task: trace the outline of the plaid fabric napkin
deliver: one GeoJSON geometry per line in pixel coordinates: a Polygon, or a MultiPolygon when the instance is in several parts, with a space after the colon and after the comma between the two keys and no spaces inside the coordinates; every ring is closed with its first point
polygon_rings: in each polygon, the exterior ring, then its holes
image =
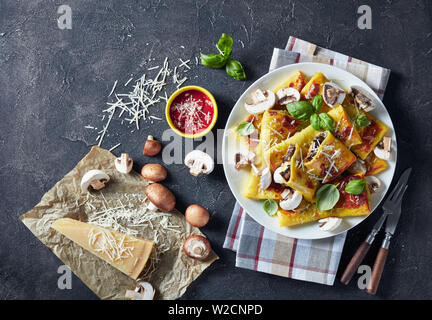
{"type": "MultiPolygon", "coordinates": [[[[231,218],[223,247],[231,250],[236,251],[236,266],[240,267],[295,279],[309,281],[333,286],[347,232],[334,237],[318,240],[303,240],[286,237],[264,228],[249,216],[237,202],[231,218]]],[[[382,100],[391,70],[371,64],[350,57],[315,45],[311,43],[291,36],[284,51],[275,47],[270,65],[269,71],[290,64],[302,62],[318,62],[333,65],[346,70],[352,73],[367,83],[382,100]]]]}

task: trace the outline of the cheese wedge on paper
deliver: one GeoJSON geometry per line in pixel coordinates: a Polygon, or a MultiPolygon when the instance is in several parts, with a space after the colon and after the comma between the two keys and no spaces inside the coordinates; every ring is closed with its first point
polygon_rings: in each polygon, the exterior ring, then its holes
{"type": "Polygon", "coordinates": [[[145,266],[152,250],[154,242],[127,235],[122,233],[113,231],[68,218],[62,218],[55,221],[51,227],[85,249],[108,263],[117,269],[136,280],[145,266]]]}

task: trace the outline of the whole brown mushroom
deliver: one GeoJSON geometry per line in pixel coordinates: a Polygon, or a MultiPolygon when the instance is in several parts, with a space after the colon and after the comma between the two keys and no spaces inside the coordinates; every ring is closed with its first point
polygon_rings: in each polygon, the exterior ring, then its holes
{"type": "Polygon", "coordinates": [[[146,164],[146,165],[142,167],[141,174],[141,176],[145,179],[150,181],[151,182],[157,182],[165,180],[167,176],[167,171],[162,165],[158,164],[146,164]]]}
{"type": "Polygon", "coordinates": [[[162,185],[158,183],[153,183],[146,187],[145,193],[150,201],[148,208],[149,210],[154,211],[158,209],[162,211],[168,212],[173,210],[175,206],[176,201],[175,197],[171,191],[162,185]]]}
{"type": "Polygon", "coordinates": [[[211,251],[211,247],[209,242],[204,236],[198,235],[192,235],[187,238],[184,244],[183,249],[186,255],[191,258],[198,260],[205,260],[209,256],[211,251]]]}
{"type": "Polygon", "coordinates": [[[144,148],[143,154],[149,156],[154,156],[158,154],[161,150],[162,147],[160,142],[156,141],[153,136],[149,135],[147,138],[144,148]]]}
{"type": "Polygon", "coordinates": [[[191,225],[199,228],[205,226],[208,222],[210,218],[210,215],[208,211],[203,207],[199,205],[195,204],[193,204],[188,207],[185,212],[185,217],[188,223],[191,225]]]}

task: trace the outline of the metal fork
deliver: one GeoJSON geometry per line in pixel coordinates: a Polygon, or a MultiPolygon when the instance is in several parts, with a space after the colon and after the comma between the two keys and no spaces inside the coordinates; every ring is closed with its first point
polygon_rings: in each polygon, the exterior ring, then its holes
{"type": "MultiPolygon", "coordinates": [[[[407,182],[412,168],[408,168],[400,177],[396,185],[387,198],[383,206],[383,210],[384,212],[371,231],[364,242],[359,247],[347,266],[341,278],[341,282],[347,285],[363,260],[369,249],[375,239],[375,237],[382,227],[389,215],[394,215],[398,212],[397,208],[399,207],[399,216],[400,214],[400,207],[403,195],[407,187],[407,182]]],[[[388,236],[386,244],[388,250],[388,247],[391,236],[388,236]]]]}
{"type": "Polygon", "coordinates": [[[380,249],[377,256],[373,267],[371,276],[366,292],[370,294],[375,294],[377,290],[382,274],[387,257],[391,239],[393,236],[399,220],[402,211],[401,206],[403,196],[408,187],[407,183],[412,169],[408,168],[401,176],[398,183],[383,205],[384,212],[390,212],[391,214],[387,219],[385,231],[386,233],[380,249]]]}

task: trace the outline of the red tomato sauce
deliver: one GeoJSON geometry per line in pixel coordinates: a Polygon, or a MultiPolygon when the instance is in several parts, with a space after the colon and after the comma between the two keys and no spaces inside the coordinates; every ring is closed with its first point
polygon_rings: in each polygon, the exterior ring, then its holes
{"type": "Polygon", "coordinates": [[[209,127],[214,117],[214,107],[209,97],[201,91],[195,90],[188,90],[178,95],[172,102],[170,110],[170,117],[175,127],[180,131],[187,134],[197,134],[203,131],[209,127]]]}
{"type": "Polygon", "coordinates": [[[360,207],[367,203],[367,192],[366,190],[362,193],[358,195],[353,195],[346,192],[345,189],[346,185],[352,180],[356,180],[361,178],[357,176],[350,176],[341,180],[340,184],[337,187],[340,193],[340,198],[336,206],[338,208],[355,209],[360,207]]]}
{"type": "Polygon", "coordinates": [[[371,149],[373,141],[381,131],[381,129],[377,124],[376,122],[371,119],[368,119],[372,122],[369,126],[365,127],[361,134],[361,137],[363,141],[363,144],[361,149],[365,152],[369,152],[371,149]]]}

